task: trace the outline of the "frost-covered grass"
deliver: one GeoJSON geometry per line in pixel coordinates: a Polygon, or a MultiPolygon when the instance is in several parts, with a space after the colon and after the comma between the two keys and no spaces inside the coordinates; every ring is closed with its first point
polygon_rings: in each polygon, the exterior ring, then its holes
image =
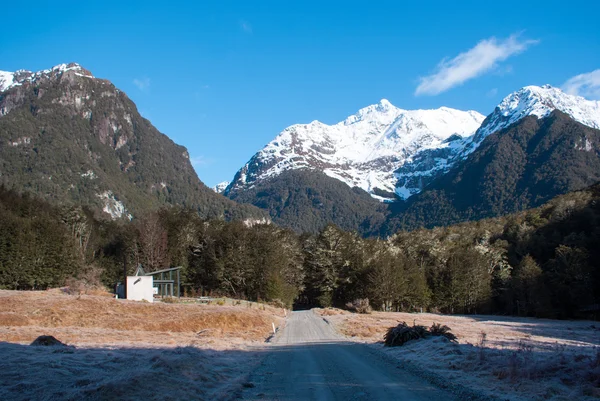
{"type": "Polygon", "coordinates": [[[485,395],[510,400],[590,400],[600,398],[600,323],[589,321],[558,321],[554,320],[487,316],[450,316],[431,314],[385,313],[377,312],[371,315],[360,315],[324,309],[321,314],[341,332],[351,338],[368,343],[400,361],[411,363],[426,371],[433,372],[443,380],[465,386],[485,395]],[[381,342],[386,329],[402,321],[428,326],[437,323],[448,325],[458,337],[458,343],[452,343],[440,337],[408,342],[403,347],[384,348],[381,342]]]}
{"type": "Polygon", "coordinates": [[[149,400],[153,399],[170,400],[196,399],[205,400],[223,400],[236,399],[249,370],[256,363],[257,355],[239,350],[217,351],[187,347],[165,348],[84,348],[38,347],[6,343],[0,343],[0,399],[5,400],[149,400]]]}

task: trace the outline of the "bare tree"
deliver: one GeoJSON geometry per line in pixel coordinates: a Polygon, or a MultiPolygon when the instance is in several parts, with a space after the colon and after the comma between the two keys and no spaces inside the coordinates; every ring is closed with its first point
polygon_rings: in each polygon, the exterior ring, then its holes
{"type": "Polygon", "coordinates": [[[148,271],[156,271],[168,267],[169,263],[167,230],[164,227],[160,218],[157,214],[149,214],[139,221],[138,228],[139,236],[138,238],[141,261],[144,267],[148,271]]]}

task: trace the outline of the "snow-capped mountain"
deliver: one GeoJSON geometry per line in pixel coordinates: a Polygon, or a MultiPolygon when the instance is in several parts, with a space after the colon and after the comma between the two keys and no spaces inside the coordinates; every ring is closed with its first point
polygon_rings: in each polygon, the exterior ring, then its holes
{"type": "Polygon", "coordinates": [[[506,127],[529,115],[534,115],[540,118],[546,117],[554,110],[562,111],[576,121],[593,128],[600,129],[600,102],[588,100],[582,97],[567,94],[558,88],[547,85],[541,87],[535,86],[527,86],[509,95],[498,105],[494,111],[486,120],[473,139],[476,143],[481,141],[490,134],[506,127]]]}
{"type": "Polygon", "coordinates": [[[71,63],[69,64],[61,64],[48,69],[36,72],[26,71],[28,70],[19,70],[15,72],[0,71],[0,92],[2,92],[16,86],[19,86],[26,82],[33,82],[41,78],[49,78],[67,71],[73,71],[75,75],[94,78],[90,72],[76,63],[71,63]]]}
{"type": "Polygon", "coordinates": [[[288,127],[254,156],[236,175],[224,193],[251,188],[254,183],[277,175],[286,170],[308,168],[322,171],[329,176],[341,180],[351,187],[356,186],[365,190],[375,197],[383,200],[393,199],[396,186],[394,171],[419,151],[447,146],[448,142],[472,135],[484,120],[484,116],[475,111],[462,111],[444,107],[434,110],[404,110],[396,107],[384,99],[377,104],[361,109],[357,113],[334,125],[329,125],[316,121],[306,124],[299,124],[288,127]]]}
{"type": "Polygon", "coordinates": [[[229,185],[230,183],[229,181],[225,181],[220,183],[219,183],[213,187],[211,189],[217,193],[221,194],[222,193],[224,192],[229,185]]]}
{"type": "Polygon", "coordinates": [[[600,129],[600,102],[588,100],[578,96],[569,95],[556,88],[549,85],[539,86],[527,86],[507,96],[486,119],[473,136],[450,141],[443,145],[436,148],[423,149],[417,152],[396,171],[397,185],[396,192],[398,196],[405,199],[419,192],[430,182],[446,172],[460,160],[464,159],[477,148],[486,137],[517,122],[527,116],[533,115],[539,118],[547,117],[554,110],[562,111],[576,121],[593,128],[600,129]]]}

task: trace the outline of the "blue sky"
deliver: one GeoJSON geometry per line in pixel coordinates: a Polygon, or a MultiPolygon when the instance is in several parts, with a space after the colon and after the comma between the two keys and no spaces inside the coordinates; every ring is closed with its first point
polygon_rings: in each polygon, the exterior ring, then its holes
{"type": "Polygon", "coordinates": [[[383,98],[404,109],[448,107],[476,110],[487,115],[505,95],[526,85],[551,84],[600,99],[600,1],[565,1],[439,2],[268,1],[136,2],[36,2],[24,3],[13,1],[3,5],[3,33],[0,37],[0,70],[40,70],[65,62],[78,62],[98,77],[109,79],[135,101],[141,113],[174,141],[188,148],[200,178],[209,186],[230,178],[249,158],[288,125],[318,120],[332,124],[383,98]]]}

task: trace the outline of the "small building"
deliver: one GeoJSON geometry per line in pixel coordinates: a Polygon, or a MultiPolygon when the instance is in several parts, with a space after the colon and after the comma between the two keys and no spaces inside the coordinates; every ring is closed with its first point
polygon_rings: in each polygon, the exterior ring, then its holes
{"type": "Polygon", "coordinates": [[[154,294],[153,276],[127,276],[127,289],[126,293],[129,300],[144,301],[153,302],[154,294]]]}
{"type": "Polygon", "coordinates": [[[146,272],[140,264],[136,270],[133,276],[126,276],[126,289],[121,282],[116,285],[116,293],[118,298],[124,298],[132,300],[153,302],[154,296],[165,297],[181,296],[180,287],[180,272],[181,266],[161,270],[153,272],[146,272]]]}
{"type": "Polygon", "coordinates": [[[146,276],[153,277],[153,283],[155,290],[155,295],[162,297],[175,297],[175,293],[178,299],[181,295],[180,270],[183,268],[181,266],[175,267],[152,272],[145,273],[146,276]]]}

